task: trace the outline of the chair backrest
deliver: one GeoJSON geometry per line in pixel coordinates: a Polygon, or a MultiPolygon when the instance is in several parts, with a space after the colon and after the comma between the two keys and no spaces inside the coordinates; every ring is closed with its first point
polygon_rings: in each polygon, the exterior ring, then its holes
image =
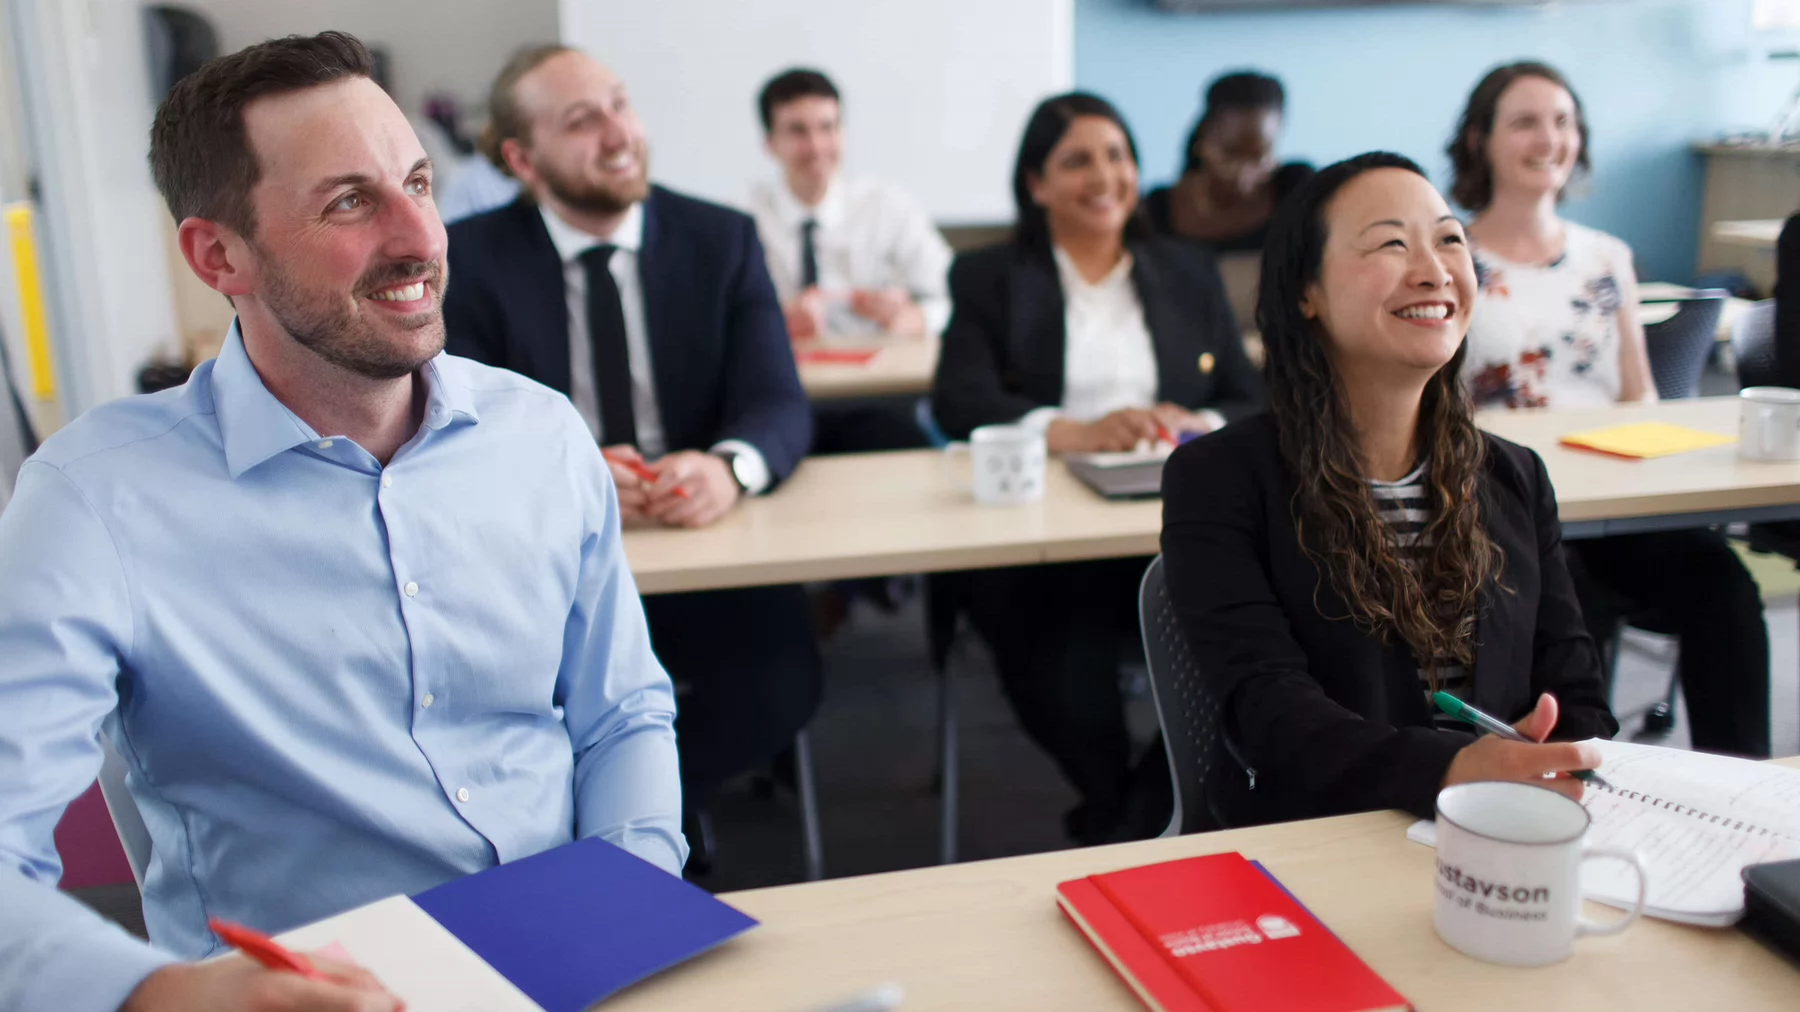
{"type": "Polygon", "coordinates": [[[1740,385],[1745,387],[1780,385],[1775,347],[1776,304],[1773,299],[1757,302],[1739,316],[1733,326],[1731,340],[1740,385]]]}
{"type": "Polygon", "coordinates": [[[18,472],[23,463],[37,449],[37,441],[14,380],[7,350],[7,334],[0,327],[0,510],[4,510],[12,495],[18,472]]]}
{"type": "Polygon", "coordinates": [[[1152,693],[1169,760],[1173,786],[1174,812],[1165,837],[1217,828],[1206,801],[1205,784],[1219,746],[1219,708],[1212,692],[1204,683],[1178,623],[1166,588],[1163,558],[1159,555],[1148,567],[1140,587],[1139,612],[1152,693]]]}
{"type": "Polygon", "coordinates": [[[151,838],[140,812],[125,783],[127,768],[124,761],[106,740],[102,737],[103,763],[98,779],[102,794],[137,884],[141,891],[152,848],[151,838]]]}
{"type": "Polygon", "coordinates": [[[1723,294],[1681,300],[1675,314],[1663,322],[1646,326],[1645,332],[1648,357],[1659,397],[1663,399],[1683,399],[1698,396],[1701,376],[1716,341],[1716,332],[1725,301],[1723,294]]]}

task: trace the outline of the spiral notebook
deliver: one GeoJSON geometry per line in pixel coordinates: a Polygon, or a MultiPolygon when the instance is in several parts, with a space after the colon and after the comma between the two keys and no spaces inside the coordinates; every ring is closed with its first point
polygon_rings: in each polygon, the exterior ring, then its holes
{"type": "MultiPolygon", "coordinates": [[[[1593,818],[1588,844],[1633,849],[1644,858],[1649,874],[1645,913],[1651,916],[1699,925],[1728,926],[1744,915],[1743,869],[1749,865],[1800,857],[1800,770],[1715,755],[1623,742],[1593,740],[1604,758],[1599,770],[1612,789],[1587,788],[1583,801],[1593,818]]],[[[1635,899],[1635,875],[1622,861],[1593,860],[1582,864],[1582,890],[1589,899],[1629,909],[1635,899]]],[[[1406,835],[1416,842],[1435,846],[1435,824],[1427,820],[1412,825],[1406,835]]]]}

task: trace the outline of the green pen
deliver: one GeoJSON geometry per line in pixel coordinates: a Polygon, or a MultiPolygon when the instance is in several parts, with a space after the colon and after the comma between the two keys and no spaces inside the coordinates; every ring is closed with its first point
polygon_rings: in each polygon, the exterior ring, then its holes
{"type": "MultiPolygon", "coordinates": [[[[1446,692],[1438,691],[1432,697],[1433,704],[1445,714],[1470,724],[1482,730],[1509,740],[1525,743],[1534,743],[1507,724],[1446,692]]],[[[1595,772],[1586,770],[1570,771],[1572,776],[1598,788],[1613,790],[1612,785],[1595,772]]]]}

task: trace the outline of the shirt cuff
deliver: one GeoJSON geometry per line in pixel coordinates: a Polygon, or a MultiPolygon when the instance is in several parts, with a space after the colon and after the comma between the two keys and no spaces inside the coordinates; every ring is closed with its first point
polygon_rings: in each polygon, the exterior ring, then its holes
{"type": "Polygon", "coordinates": [[[1034,431],[1040,434],[1046,434],[1051,423],[1063,416],[1062,410],[1056,406],[1039,408],[1029,412],[1017,420],[1014,424],[1034,431]]]}
{"type": "Polygon", "coordinates": [[[754,446],[741,440],[724,440],[710,447],[709,452],[716,454],[729,452],[737,456],[742,471],[746,494],[753,496],[760,495],[768,489],[771,483],[770,472],[764,457],[754,446]]]}
{"type": "Polygon", "coordinates": [[[1211,427],[1211,431],[1215,431],[1226,426],[1227,420],[1221,413],[1212,409],[1202,409],[1195,412],[1196,416],[1207,422],[1211,427]]]}

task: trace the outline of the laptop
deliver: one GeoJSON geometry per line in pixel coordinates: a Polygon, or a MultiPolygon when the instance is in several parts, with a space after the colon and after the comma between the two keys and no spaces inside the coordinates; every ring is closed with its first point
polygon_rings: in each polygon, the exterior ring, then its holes
{"type": "Polygon", "coordinates": [[[1163,464],[1172,450],[1166,445],[1153,450],[1106,453],[1070,454],[1063,458],[1069,472],[1107,499],[1144,499],[1160,497],[1163,464]]]}

